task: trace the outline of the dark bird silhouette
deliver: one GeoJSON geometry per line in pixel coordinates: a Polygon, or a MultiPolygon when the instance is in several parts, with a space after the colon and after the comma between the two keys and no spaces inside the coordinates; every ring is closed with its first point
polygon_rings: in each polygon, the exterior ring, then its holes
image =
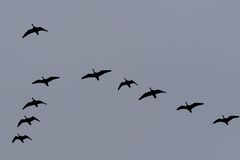
{"type": "Polygon", "coordinates": [[[24,140],[27,139],[32,140],[29,136],[25,135],[21,136],[22,135],[16,134],[18,135],[14,137],[12,141],[13,144],[16,140],[20,140],[23,144],[24,142],[24,140]]]}
{"type": "Polygon", "coordinates": [[[131,84],[136,84],[134,85],[138,86],[138,84],[132,80],[127,80],[125,77],[124,79],[125,81],[120,83],[119,87],[118,88],[119,91],[121,87],[125,85],[129,87],[130,88],[131,88],[131,84]]]}
{"type": "Polygon", "coordinates": [[[38,107],[39,104],[43,104],[48,105],[46,103],[41,101],[42,100],[35,100],[32,96],[32,101],[27,103],[22,109],[24,110],[26,108],[30,106],[33,106],[38,107]]]}
{"type": "Polygon", "coordinates": [[[194,103],[190,105],[186,102],[185,103],[186,105],[185,106],[183,105],[177,108],[177,110],[185,109],[192,113],[192,109],[196,107],[204,104],[205,103],[194,103]]]}
{"type": "Polygon", "coordinates": [[[46,85],[46,86],[50,86],[49,85],[48,83],[53,80],[58,79],[61,77],[57,77],[51,76],[53,77],[50,77],[46,79],[43,77],[42,78],[42,79],[37,80],[31,83],[33,84],[42,83],[46,85]]]}
{"type": "Polygon", "coordinates": [[[33,116],[28,118],[29,117],[24,116],[25,118],[26,119],[21,119],[18,124],[17,127],[18,127],[23,123],[29,123],[27,124],[32,125],[32,123],[31,122],[35,120],[39,122],[40,122],[40,120],[33,116]]]}
{"type": "Polygon", "coordinates": [[[38,36],[39,35],[39,31],[43,31],[47,32],[49,31],[41,27],[37,27],[32,24],[31,23],[32,27],[32,28],[27,31],[22,37],[23,38],[30,34],[35,32],[38,36]]]}
{"type": "Polygon", "coordinates": [[[157,98],[156,94],[165,93],[167,92],[157,89],[155,90],[153,90],[150,88],[149,87],[150,91],[143,94],[139,99],[140,100],[144,98],[150,96],[154,96],[152,97],[157,98]]]}
{"type": "Polygon", "coordinates": [[[93,73],[90,73],[82,77],[81,79],[90,78],[96,78],[99,82],[99,77],[106,73],[113,71],[111,70],[102,70],[98,72],[95,72],[94,68],[93,70],[92,68],[93,73]]]}
{"type": "Polygon", "coordinates": [[[225,119],[224,115],[222,115],[222,118],[220,118],[214,121],[213,124],[220,122],[222,122],[226,124],[227,126],[229,122],[230,121],[235,118],[239,118],[239,116],[237,116],[233,115],[226,118],[225,119]]]}

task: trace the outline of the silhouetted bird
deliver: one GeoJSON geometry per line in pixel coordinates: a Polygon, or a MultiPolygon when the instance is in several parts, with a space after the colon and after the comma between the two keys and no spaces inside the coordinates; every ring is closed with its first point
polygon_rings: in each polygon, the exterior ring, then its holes
{"type": "Polygon", "coordinates": [[[113,71],[111,70],[102,70],[98,72],[95,72],[94,68],[93,70],[92,68],[93,73],[90,73],[82,77],[81,79],[90,78],[97,78],[95,79],[99,80],[99,77],[104,74],[113,71]]]}
{"type": "Polygon", "coordinates": [[[21,136],[22,135],[16,134],[18,135],[14,137],[12,141],[13,144],[15,141],[16,140],[20,140],[23,144],[24,142],[24,140],[27,139],[32,140],[29,136],[25,135],[21,136]]]}
{"type": "Polygon", "coordinates": [[[61,77],[57,77],[51,76],[53,77],[50,77],[46,79],[43,77],[42,78],[42,79],[37,80],[31,83],[33,84],[42,83],[46,85],[46,86],[50,86],[49,85],[48,83],[53,80],[58,79],[61,77]]]}
{"type": "Polygon", "coordinates": [[[21,119],[18,124],[17,127],[18,127],[23,123],[29,123],[27,124],[31,125],[31,122],[35,120],[39,122],[40,122],[40,120],[33,116],[28,118],[29,117],[24,116],[25,118],[26,119],[21,119]]]}
{"type": "Polygon", "coordinates": [[[143,94],[139,99],[140,100],[144,98],[150,96],[154,96],[152,97],[157,98],[156,94],[162,93],[166,93],[166,92],[158,89],[154,90],[153,90],[150,88],[149,87],[150,91],[143,94]]]}
{"type": "Polygon", "coordinates": [[[41,27],[37,27],[32,24],[31,24],[33,28],[29,29],[22,37],[23,38],[30,34],[35,32],[38,36],[40,34],[38,32],[40,31],[44,31],[49,32],[47,30],[41,27]]]}
{"type": "Polygon", "coordinates": [[[118,91],[122,86],[126,85],[130,88],[131,88],[131,84],[134,84],[138,86],[138,84],[132,80],[127,80],[125,77],[124,79],[125,81],[120,83],[119,88],[118,86],[118,91]]]}
{"type": "Polygon", "coordinates": [[[194,103],[190,105],[186,102],[185,103],[186,105],[185,106],[183,105],[177,108],[177,110],[185,109],[192,113],[192,109],[196,107],[204,104],[205,103],[194,103]]]}
{"type": "Polygon", "coordinates": [[[33,98],[32,97],[32,101],[27,103],[22,109],[24,110],[26,108],[30,106],[33,106],[38,107],[39,104],[43,104],[48,105],[46,103],[41,101],[42,100],[36,100],[33,98]]]}
{"type": "Polygon", "coordinates": [[[226,118],[225,119],[224,115],[222,115],[222,118],[220,118],[214,121],[213,124],[220,122],[222,122],[228,125],[228,122],[235,118],[239,118],[239,116],[237,116],[233,115],[226,118]]]}

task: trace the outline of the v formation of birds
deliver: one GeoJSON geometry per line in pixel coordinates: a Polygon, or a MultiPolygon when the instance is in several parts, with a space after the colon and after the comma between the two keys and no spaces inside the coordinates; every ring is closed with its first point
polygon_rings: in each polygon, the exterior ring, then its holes
{"type": "MultiPolygon", "coordinates": [[[[92,68],[92,73],[89,73],[83,76],[81,79],[94,78],[98,81],[99,81],[101,76],[107,73],[112,72],[112,70],[101,70],[97,72],[93,69],[92,68]]],[[[141,100],[147,97],[150,97],[157,98],[157,94],[163,93],[167,93],[168,92],[158,89],[152,89],[150,86],[149,91],[148,91],[141,95],[139,99],[137,100],[141,100]]],[[[192,113],[193,108],[203,105],[205,104],[200,102],[196,102],[189,105],[186,101],[184,105],[179,106],[176,110],[186,110],[192,113]]],[[[24,116],[24,118],[19,121],[17,125],[17,127],[19,127],[25,124],[32,125],[33,122],[39,122],[41,121],[37,118],[33,116],[29,117],[24,116]]],[[[37,27],[32,24],[32,28],[26,31],[22,37],[23,39],[31,34],[36,33],[38,36],[40,31],[48,32],[49,31],[41,27],[37,27]]],[[[58,79],[61,77],[54,76],[46,78],[42,77],[41,79],[36,80],[31,84],[41,84],[45,85],[49,88],[49,83],[54,80],[58,79]]],[[[25,106],[23,106],[22,110],[25,110],[26,108],[33,107],[37,107],[40,105],[46,105],[48,104],[40,100],[34,99],[33,96],[31,101],[26,103],[25,106]]],[[[231,119],[239,118],[239,116],[237,115],[233,115],[226,117],[225,118],[223,114],[222,117],[223,118],[219,118],[214,121],[213,124],[221,122],[227,124],[225,125],[229,125],[229,121],[233,120],[231,119]]],[[[124,80],[119,85],[117,89],[119,90],[123,87],[125,86],[129,88],[133,87],[131,86],[133,85],[138,86],[138,82],[137,84],[134,80],[127,80],[125,77],[124,80]]],[[[13,138],[12,143],[13,143],[17,140],[21,141],[23,144],[25,139],[32,140],[28,135],[20,135],[18,132],[17,135],[13,138]]]]}

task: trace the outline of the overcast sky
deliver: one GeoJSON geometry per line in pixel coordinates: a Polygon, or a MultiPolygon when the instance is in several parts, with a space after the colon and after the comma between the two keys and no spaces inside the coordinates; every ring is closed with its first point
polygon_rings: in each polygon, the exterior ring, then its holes
{"type": "Polygon", "coordinates": [[[233,114],[240,115],[239,98],[240,36],[239,1],[213,0],[102,0],[70,0],[66,1],[32,0],[1,0],[0,5],[0,17],[1,21],[0,40],[0,71],[1,75],[0,92],[1,105],[0,118],[0,142],[1,158],[10,160],[17,159],[33,160],[54,159],[62,160],[71,159],[94,160],[157,160],[161,159],[170,160],[197,160],[210,159],[215,160],[236,159],[240,156],[239,147],[240,123],[239,119],[231,121],[230,125],[218,124],[213,125],[212,122],[223,114],[227,116],[233,114]],[[97,71],[110,68],[112,72],[100,77],[100,82],[93,79],[80,80],[82,76],[92,71],[93,67],[97,71]],[[164,90],[168,94],[160,94],[157,99],[150,97],[138,102],[138,98],[150,88],[164,90]],[[60,79],[50,83],[50,87],[30,84],[43,76],[60,76],[60,79]],[[194,109],[192,114],[186,111],[175,111],[178,106],[183,105],[185,101],[189,103],[202,102],[206,104],[194,109]],[[45,28],[50,32],[40,32],[39,36],[32,34],[23,39],[21,37],[31,27],[31,23],[45,28]],[[36,116],[42,122],[33,122],[32,126],[24,124],[17,129],[17,122],[25,116],[36,116]],[[140,86],[130,88],[124,87],[117,91],[118,86],[124,77],[135,80],[140,86]],[[22,110],[23,106],[30,101],[32,97],[46,102],[47,106],[32,107],[22,110]],[[12,144],[12,139],[17,133],[29,135],[33,140],[26,140],[24,144],[18,141],[12,144]]]}

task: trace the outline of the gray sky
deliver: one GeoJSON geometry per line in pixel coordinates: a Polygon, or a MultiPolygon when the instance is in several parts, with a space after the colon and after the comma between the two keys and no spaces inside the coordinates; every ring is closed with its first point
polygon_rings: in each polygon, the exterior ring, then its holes
{"type": "Polygon", "coordinates": [[[228,126],[221,124],[212,125],[212,122],[221,115],[240,114],[239,101],[239,65],[240,59],[239,30],[240,26],[239,15],[239,1],[214,0],[203,0],[199,1],[187,0],[100,0],[39,1],[27,0],[18,1],[8,0],[1,0],[0,5],[0,13],[1,25],[0,36],[1,46],[0,71],[1,75],[0,92],[1,101],[0,124],[1,157],[5,159],[33,159],[37,160],[48,159],[121,160],[146,160],[173,159],[190,160],[215,159],[222,160],[240,157],[239,146],[239,120],[235,120],[228,126]],[[112,68],[113,72],[103,76],[99,82],[93,79],[81,80],[82,76],[91,71],[92,67],[96,70],[112,68]],[[192,115],[186,111],[175,111],[178,106],[184,104],[184,101],[193,102],[205,102],[204,106],[194,109],[192,115]],[[138,98],[149,88],[166,90],[167,94],[159,95],[157,99],[148,98],[138,102],[138,98]],[[53,75],[62,77],[51,84],[48,88],[42,85],[31,85],[33,81],[43,76],[47,77],[53,75]],[[42,32],[37,36],[33,34],[23,39],[21,38],[25,31],[31,27],[31,23],[49,29],[48,33],[42,32]],[[45,101],[49,105],[23,110],[21,109],[32,97],[45,101]],[[40,123],[35,122],[32,126],[24,125],[17,128],[17,123],[24,116],[35,116],[40,119],[40,123]],[[124,76],[139,83],[139,87],[117,89],[124,76]],[[17,133],[29,135],[33,140],[22,144],[18,142],[12,144],[11,140],[17,133]]]}

